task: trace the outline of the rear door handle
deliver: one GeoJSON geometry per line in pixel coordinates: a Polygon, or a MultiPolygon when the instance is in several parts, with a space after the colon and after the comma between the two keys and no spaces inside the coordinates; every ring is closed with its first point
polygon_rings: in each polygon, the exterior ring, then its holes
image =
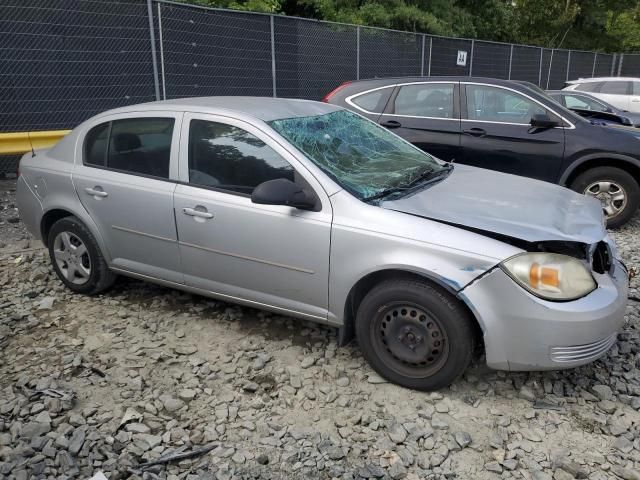
{"type": "Polygon", "coordinates": [[[201,218],[206,219],[210,219],[214,217],[214,215],[210,213],[205,210],[199,210],[192,208],[183,208],[183,213],[187,215],[201,218]]]}
{"type": "Polygon", "coordinates": [[[89,188],[85,188],[85,192],[90,195],[96,197],[107,197],[108,193],[102,190],[102,187],[97,186],[93,188],[87,187],[89,188]]]}
{"type": "Polygon", "coordinates": [[[486,135],[486,131],[484,129],[475,127],[474,128],[463,130],[463,133],[469,135],[477,137],[481,137],[486,135]]]}
{"type": "Polygon", "coordinates": [[[387,120],[389,121],[382,122],[381,125],[388,128],[396,128],[401,127],[401,123],[397,121],[393,120],[387,120]]]}

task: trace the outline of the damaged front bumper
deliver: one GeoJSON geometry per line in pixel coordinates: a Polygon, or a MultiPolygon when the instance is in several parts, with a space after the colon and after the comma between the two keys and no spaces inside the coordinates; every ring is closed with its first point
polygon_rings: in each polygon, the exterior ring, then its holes
{"type": "Polygon", "coordinates": [[[542,370],[567,368],[586,364],[604,355],[616,341],[617,333],[623,323],[628,293],[628,273],[620,261],[614,260],[610,272],[602,274],[593,273],[599,288],[582,298],[565,302],[552,302],[534,296],[519,286],[500,268],[496,268],[461,290],[459,295],[472,310],[483,329],[487,364],[492,368],[504,370],[542,370]]]}

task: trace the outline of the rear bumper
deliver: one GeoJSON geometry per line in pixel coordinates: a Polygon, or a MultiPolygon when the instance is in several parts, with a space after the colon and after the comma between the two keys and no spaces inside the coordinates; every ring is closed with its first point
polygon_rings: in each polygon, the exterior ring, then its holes
{"type": "Polygon", "coordinates": [[[36,238],[40,240],[41,236],[40,225],[43,214],[43,207],[40,201],[27,182],[24,175],[20,175],[18,179],[16,189],[16,199],[19,215],[27,230],[36,238]]]}
{"type": "Polygon", "coordinates": [[[618,331],[623,324],[628,292],[628,274],[620,262],[616,260],[611,273],[594,275],[599,287],[588,295],[578,300],[566,302],[549,302],[530,294],[520,287],[499,268],[495,270],[468,286],[459,294],[475,314],[483,328],[487,363],[492,368],[508,370],[544,370],[574,367],[593,361],[606,353],[616,340],[618,331]]]}

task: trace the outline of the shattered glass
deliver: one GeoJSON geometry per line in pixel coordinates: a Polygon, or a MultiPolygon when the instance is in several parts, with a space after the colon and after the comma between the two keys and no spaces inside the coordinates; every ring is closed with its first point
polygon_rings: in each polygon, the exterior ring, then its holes
{"type": "Polygon", "coordinates": [[[383,128],[349,111],[342,110],[322,115],[281,119],[268,122],[276,131],[302,152],[320,168],[340,185],[360,199],[371,197],[389,189],[404,187],[426,172],[437,172],[443,168],[435,159],[383,128]]]}

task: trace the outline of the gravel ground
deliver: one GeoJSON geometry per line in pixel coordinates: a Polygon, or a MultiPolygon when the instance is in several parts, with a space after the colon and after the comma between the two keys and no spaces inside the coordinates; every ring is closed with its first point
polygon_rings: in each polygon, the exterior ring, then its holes
{"type": "MultiPolygon", "coordinates": [[[[602,360],[575,370],[540,373],[495,373],[478,364],[447,390],[429,394],[411,391],[384,382],[369,369],[356,346],[336,348],[336,330],[122,278],[105,296],[89,297],[69,294],[53,274],[44,250],[28,236],[16,216],[13,181],[0,182],[0,459],[0,478],[87,478],[101,471],[109,478],[268,479],[451,478],[474,479],[640,479],[640,303],[631,300],[618,342],[602,360]]],[[[640,265],[640,216],[625,228],[613,233],[628,265],[640,265]]],[[[631,295],[637,298],[639,281],[634,279],[631,295]]]]}

